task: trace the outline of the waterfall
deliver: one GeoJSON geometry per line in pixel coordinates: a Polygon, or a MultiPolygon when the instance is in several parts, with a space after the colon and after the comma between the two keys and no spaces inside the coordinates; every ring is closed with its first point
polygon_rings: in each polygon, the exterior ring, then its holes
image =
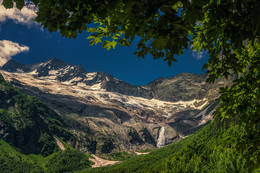
{"type": "Polygon", "coordinates": [[[165,144],[165,128],[163,127],[161,127],[159,133],[159,135],[157,141],[157,147],[160,148],[164,146],[165,144]]]}

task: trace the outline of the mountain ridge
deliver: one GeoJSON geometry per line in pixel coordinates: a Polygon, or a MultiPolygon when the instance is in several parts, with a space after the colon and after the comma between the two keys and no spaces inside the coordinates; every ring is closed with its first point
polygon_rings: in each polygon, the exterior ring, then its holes
{"type": "MultiPolygon", "coordinates": [[[[117,79],[110,75],[103,72],[87,72],[82,67],[66,63],[57,59],[51,59],[45,62],[28,65],[26,71],[18,70],[11,66],[14,72],[8,72],[9,70],[4,67],[1,72],[9,83],[31,95],[38,97],[46,104],[62,117],[64,121],[74,131],[73,135],[76,136],[75,147],[82,151],[86,151],[90,153],[107,153],[119,151],[131,151],[160,147],[176,141],[192,133],[201,127],[211,119],[211,114],[203,115],[196,117],[199,110],[211,103],[214,99],[204,93],[201,94],[197,93],[198,89],[211,87],[205,83],[206,79],[206,75],[197,75],[185,73],[169,79],[160,78],[145,86],[135,86],[117,79]],[[183,88],[188,86],[190,88],[185,90],[183,88]],[[193,79],[195,75],[198,79],[193,79]]],[[[213,85],[213,91],[216,91],[213,85]]]]}
{"type": "Polygon", "coordinates": [[[144,97],[148,98],[152,98],[152,95],[150,91],[148,91],[140,86],[136,86],[125,82],[114,77],[104,72],[88,72],[80,65],[75,65],[67,63],[59,59],[55,58],[52,58],[46,61],[34,64],[24,65],[17,63],[13,60],[11,60],[2,67],[0,69],[10,72],[21,72],[32,73],[34,72],[37,77],[42,77],[50,75],[56,76],[58,80],[62,82],[71,80],[73,78],[77,80],[71,81],[75,84],[79,83],[83,83],[90,86],[99,87],[96,89],[104,89],[108,91],[114,92],[118,92],[122,94],[132,95],[144,97]],[[17,68],[14,67],[17,65],[17,68]],[[121,89],[124,88],[124,90],[121,89]]]}
{"type": "Polygon", "coordinates": [[[127,95],[141,97],[151,99],[153,98],[166,101],[176,101],[180,100],[187,101],[194,99],[200,99],[204,97],[218,97],[216,91],[214,95],[208,93],[208,90],[212,88],[214,90],[222,85],[216,84],[217,86],[212,85],[206,83],[207,74],[203,74],[181,73],[175,76],[168,78],[159,78],[154,80],[146,85],[142,85],[138,86],[128,83],[116,78],[107,73],[103,72],[88,72],[80,65],[75,65],[68,63],[56,58],[52,58],[48,60],[43,62],[28,65],[24,65],[17,63],[13,60],[11,60],[2,67],[0,69],[5,71],[12,72],[21,72],[32,73],[38,77],[51,76],[61,82],[67,81],[74,85],[86,85],[93,89],[99,90],[103,90],[112,92],[116,92],[127,95]],[[197,91],[199,87],[200,92],[197,91]],[[193,92],[197,92],[196,94],[193,92]]]}
{"type": "MultiPolygon", "coordinates": [[[[113,76],[105,72],[101,71],[88,72],[87,70],[82,67],[82,65],[75,65],[71,63],[68,63],[58,58],[53,57],[41,62],[29,64],[22,64],[17,62],[13,59],[12,59],[8,61],[1,67],[0,68],[2,70],[10,72],[23,72],[20,70],[23,70],[25,72],[29,72],[34,70],[37,69],[37,65],[44,64],[48,64],[48,63],[52,64],[59,63],[58,67],[60,67],[61,64],[66,65],[76,66],[82,69],[83,72],[84,70],[84,73],[101,73],[106,74],[110,76],[113,76]]],[[[207,74],[199,74],[183,72],[169,78],[161,77],[160,77],[149,82],[147,84],[137,85],[129,83],[127,84],[132,85],[138,87],[144,87],[149,85],[152,83],[159,83],[156,81],[160,80],[164,80],[171,79],[177,76],[182,75],[189,74],[202,75],[206,75],[207,77],[207,74]]],[[[40,77],[42,75],[41,73],[40,77]]],[[[118,80],[120,80],[119,78],[118,80]]]]}

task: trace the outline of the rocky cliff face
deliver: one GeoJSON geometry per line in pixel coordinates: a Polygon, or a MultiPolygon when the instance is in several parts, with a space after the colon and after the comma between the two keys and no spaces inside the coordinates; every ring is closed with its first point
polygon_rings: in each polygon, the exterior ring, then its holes
{"type": "MultiPolygon", "coordinates": [[[[200,110],[208,105],[213,97],[218,96],[211,93],[217,92],[215,86],[210,86],[205,83],[206,75],[182,74],[169,79],[165,79],[161,78],[145,86],[136,86],[128,84],[105,73],[101,72],[87,73],[81,66],[71,65],[57,59],[52,59],[45,62],[21,67],[16,69],[14,64],[9,70],[5,65],[1,72],[7,81],[31,95],[37,96],[45,103],[59,114],[70,129],[76,138],[74,146],[82,150],[94,153],[108,153],[112,151],[131,150],[136,150],[154,147],[160,147],[173,142],[193,132],[203,126],[206,122],[210,120],[212,112],[205,113],[206,107],[204,114],[199,114],[200,110]]],[[[222,85],[221,82],[216,85],[222,85]]]]}
{"type": "Polygon", "coordinates": [[[186,73],[182,73],[168,79],[160,78],[154,81],[143,87],[151,91],[152,91],[154,98],[161,100],[170,101],[180,101],[178,100],[187,101],[195,99],[201,100],[200,99],[206,98],[209,100],[214,100],[219,96],[218,92],[218,88],[224,86],[225,83],[221,80],[213,84],[206,83],[207,78],[207,74],[196,74],[186,73]]]}

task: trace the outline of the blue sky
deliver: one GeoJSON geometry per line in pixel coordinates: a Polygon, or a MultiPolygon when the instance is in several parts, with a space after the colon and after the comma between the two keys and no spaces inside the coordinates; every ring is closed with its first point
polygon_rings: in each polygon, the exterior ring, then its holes
{"type": "MultiPolygon", "coordinates": [[[[144,85],[160,77],[168,78],[183,72],[195,73],[199,74],[203,73],[201,69],[208,59],[208,55],[205,53],[201,54],[195,53],[189,50],[185,51],[184,55],[177,57],[178,62],[169,67],[167,63],[161,60],[153,60],[152,56],[147,56],[144,60],[142,59],[137,60],[137,58],[134,54],[137,45],[132,45],[130,48],[128,47],[117,46],[116,49],[112,49],[108,51],[100,46],[102,45],[90,46],[89,44],[89,40],[86,39],[87,33],[80,34],[77,39],[69,39],[61,37],[59,33],[51,33],[41,28],[39,24],[34,23],[25,16],[26,20],[20,21],[13,16],[12,14],[6,13],[3,19],[0,12],[0,40],[8,40],[12,42],[17,43],[21,46],[25,46],[30,49],[27,51],[18,51],[11,57],[15,60],[21,63],[26,64],[34,63],[44,61],[53,57],[61,59],[66,62],[74,64],[81,64],[88,72],[101,71],[108,73],[126,82],[136,85],[144,85]]],[[[1,57],[1,52],[4,48],[0,49],[0,59],[1,57]]],[[[28,15],[27,13],[23,15],[28,15]]]]}

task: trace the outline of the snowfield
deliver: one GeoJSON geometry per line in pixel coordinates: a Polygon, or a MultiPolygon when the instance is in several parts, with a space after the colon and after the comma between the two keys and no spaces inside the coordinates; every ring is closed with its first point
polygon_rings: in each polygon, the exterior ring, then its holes
{"type": "MultiPolygon", "coordinates": [[[[157,109],[164,112],[164,117],[168,117],[172,115],[170,112],[175,108],[177,111],[182,110],[186,108],[202,109],[209,102],[205,99],[199,100],[183,101],[173,102],[163,101],[155,99],[148,99],[140,97],[129,96],[114,92],[108,92],[102,89],[102,82],[92,85],[87,85],[84,83],[80,82],[75,85],[74,81],[79,81],[82,79],[78,77],[72,79],[68,81],[62,82],[58,81],[55,77],[58,71],[50,71],[52,75],[41,77],[35,77],[36,71],[29,73],[11,73],[4,71],[0,71],[2,73],[6,80],[10,82],[13,78],[17,79],[22,85],[39,88],[41,91],[46,92],[50,94],[60,94],[74,97],[75,98],[79,98],[84,99],[89,102],[101,103],[103,104],[112,105],[119,104],[116,102],[120,102],[126,105],[135,107],[140,108],[157,109]],[[196,102],[202,102],[203,101],[204,103],[198,107],[194,106],[196,102]],[[88,98],[93,98],[89,101],[88,98]]],[[[93,79],[91,78],[97,74],[95,73],[88,73],[88,80],[93,79]]]]}

